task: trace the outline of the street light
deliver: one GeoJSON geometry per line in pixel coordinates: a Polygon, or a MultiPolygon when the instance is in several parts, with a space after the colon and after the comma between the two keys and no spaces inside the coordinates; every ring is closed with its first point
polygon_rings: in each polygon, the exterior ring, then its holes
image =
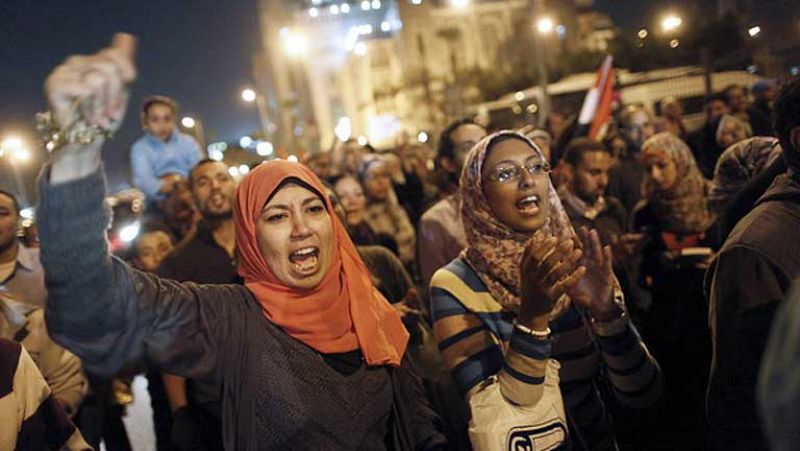
{"type": "Polygon", "coordinates": [[[283,36],[283,47],[286,54],[291,57],[302,57],[308,53],[308,43],[306,37],[302,34],[297,32],[289,31],[283,36]]]}
{"type": "Polygon", "coordinates": [[[649,34],[648,30],[643,28],[638,31],[637,36],[641,39],[645,39],[649,34]]]}
{"type": "Polygon", "coordinates": [[[754,26],[748,29],[748,34],[752,37],[754,37],[761,33],[761,28],[758,26],[754,26]]]}
{"type": "Polygon", "coordinates": [[[543,17],[537,20],[536,25],[538,32],[542,34],[549,34],[554,29],[555,25],[553,19],[549,17],[543,17]]]}
{"type": "Polygon", "coordinates": [[[32,155],[29,149],[26,147],[21,139],[15,136],[11,136],[3,140],[0,144],[0,157],[7,156],[12,163],[23,163],[29,161],[32,155]]]}
{"type": "Polygon", "coordinates": [[[241,92],[241,98],[246,102],[251,103],[255,101],[257,97],[256,93],[253,89],[247,88],[241,92]]]}
{"type": "Polygon", "coordinates": [[[367,45],[363,42],[358,42],[354,47],[353,52],[358,56],[363,56],[367,54],[368,50],[368,49],[367,45]]]}
{"type": "Polygon", "coordinates": [[[662,30],[665,32],[672,32],[679,28],[682,24],[682,19],[676,15],[672,14],[669,14],[662,19],[661,24],[662,30]]]}
{"type": "Polygon", "coordinates": [[[187,116],[181,119],[181,123],[183,127],[190,129],[195,127],[196,123],[195,119],[191,117],[187,116]]]}

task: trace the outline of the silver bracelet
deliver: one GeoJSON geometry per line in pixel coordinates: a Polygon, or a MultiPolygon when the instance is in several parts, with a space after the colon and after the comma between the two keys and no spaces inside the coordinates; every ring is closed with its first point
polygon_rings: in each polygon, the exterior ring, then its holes
{"type": "Polygon", "coordinates": [[[514,327],[518,329],[519,331],[532,336],[536,338],[543,339],[549,338],[551,334],[551,329],[548,327],[543,331],[534,330],[520,324],[515,320],[514,323],[514,327]]]}

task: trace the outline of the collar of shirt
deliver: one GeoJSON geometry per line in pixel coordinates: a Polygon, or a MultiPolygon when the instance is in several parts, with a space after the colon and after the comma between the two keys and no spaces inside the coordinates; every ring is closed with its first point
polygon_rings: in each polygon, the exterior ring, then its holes
{"type": "Polygon", "coordinates": [[[6,325],[2,326],[9,329],[2,331],[3,336],[12,336],[23,327],[27,324],[27,316],[36,308],[20,302],[15,301],[12,296],[5,287],[0,286],[0,311],[5,320],[6,325]]]}
{"type": "Polygon", "coordinates": [[[567,189],[561,189],[561,198],[572,207],[579,212],[586,218],[593,221],[595,219],[606,209],[606,202],[603,196],[598,198],[594,205],[589,205],[584,201],[567,189]]]}
{"type": "Polygon", "coordinates": [[[18,266],[28,271],[32,271],[34,268],[34,259],[32,255],[30,250],[24,246],[20,244],[18,248],[17,260],[18,266]]]}
{"type": "Polygon", "coordinates": [[[172,132],[169,138],[166,142],[158,138],[150,132],[146,132],[145,135],[149,143],[154,146],[164,146],[170,144],[175,144],[179,138],[177,130],[172,132]]]}

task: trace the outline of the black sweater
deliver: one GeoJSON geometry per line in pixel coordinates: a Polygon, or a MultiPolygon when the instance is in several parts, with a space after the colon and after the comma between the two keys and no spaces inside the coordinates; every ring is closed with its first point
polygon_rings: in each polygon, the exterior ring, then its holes
{"type": "Polygon", "coordinates": [[[45,167],[39,183],[42,256],[48,290],[47,323],[53,338],[81,357],[88,371],[111,376],[129,362],[145,359],[162,372],[221,383],[224,448],[231,450],[284,449],[438,449],[445,442],[437,429],[438,419],[425,401],[420,384],[406,359],[399,369],[363,366],[347,377],[326,364],[323,357],[267,320],[259,304],[245,287],[234,285],[202,285],[169,281],[133,269],[108,253],[104,232],[109,222],[109,209],[104,205],[105,183],[102,169],[82,179],[59,185],[49,185],[49,167],[45,167]]]}

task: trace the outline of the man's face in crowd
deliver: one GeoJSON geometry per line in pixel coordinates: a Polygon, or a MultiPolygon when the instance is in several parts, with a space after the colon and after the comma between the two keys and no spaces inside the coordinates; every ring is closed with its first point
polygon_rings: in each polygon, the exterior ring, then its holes
{"type": "Polygon", "coordinates": [[[215,162],[204,164],[195,168],[192,173],[192,192],[197,208],[205,219],[226,219],[232,217],[232,209],[234,202],[236,184],[230,175],[227,166],[220,162],[215,162]]]}
{"type": "Polygon", "coordinates": [[[584,152],[580,161],[573,169],[573,174],[571,187],[571,191],[587,204],[594,205],[601,196],[603,196],[608,185],[609,177],[609,171],[613,163],[613,158],[609,153],[601,151],[592,151],[588,152],[584,152]]]}
{"type": "Polygon", "coordinates": [[[741,113],[746,111],[748,105],[747,98],[745,91],[741,88],[736,87],[727,91],[726,95],[728,99],[728,103],[732,112],[737,113],[741,113]]]}
{"type": "Polygon", "coordinates": [[[174,247],[170,238],[165,232],[161,231],[147,232],[138,240],[136,247],[136,254],[135,263],[138,268],[146,272],[154,272],[159,266],[166,256],[172,251],[174,247]]]}
{"type": "Polygon", "coordinates": [[[476,144],[487,135],[486,131],[481,126],[474,124],[465,124],[452,131],[450,136],[453,143],[455,160],[452,165],[452,173],[460,174],[469,151],[476,144]]]}
{"type": "Polygon", "coordinates": [[[663,108],[663,112],[664,116],[671,118],[677,118],[681,117],[683,113],[683,109],[681,105],[678,101],[673,100],[664,104],[663,108]]]}
{"type": "Polygon", "coordinates": [[[196,209],[193,196],[186,179],[180,177],[171,185],[172,189],[166,194],[166,198],[159,203],[159,207],[167,216],[173,220],[181,222],[191,220],[195,213],[196,209]]]}
{"type": "Polygon", "coordinates": [[[366,148],[356,142],[349,142],[344,144],[343,153],[343,171],[350,174],[355,174],[357,171],[358,165],[363,155],[367,154],[368,152],[366,148]]]}
{"type": "Polygon", "coordinates": [[[706,105],[706,113],[707,121],[710,122],[724,115],[730,113],[730,108],[721,100],[717,99],[712,101],[706,105]]]}
{"type": "Polygon", "coordinates": [[[309,168],[321,179],[326,179],[330,176],[332,163],[331,156],[328,152],[318,154],[311,158],[308,163],[309,168]]]}
{"type": "Polygon", "coordinates": [[[637,148],[641,148],[642,144],[655,133],[650,115],[645,110],[638,110],[631,113],[625,126],[624,131],[629,141],[637,146],[637,148]]]}
{"type": "Polygon", "coordinates": [[[144,125],[147,131],[162,141],[167,141],[171,136],[176,127],[176,119],[175,114],[171,107],[165,104],[155,103],[150,105],[144,118],[144,125]]]}
{"type": "Polygon", "coordinates": [[[5,251],[15,244],[19,221],[19,217],[13,199],[4,194],[0,194],[0,253],[5,251]]]}

